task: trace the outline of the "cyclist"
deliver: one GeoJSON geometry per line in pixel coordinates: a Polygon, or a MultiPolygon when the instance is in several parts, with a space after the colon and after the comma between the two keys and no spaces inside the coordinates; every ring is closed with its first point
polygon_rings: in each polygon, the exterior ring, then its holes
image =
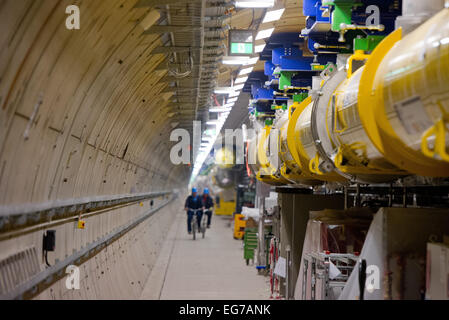
{"type": "Polygon", "coordinates": [[[196,188],[192,188],[192,193],[191,195],[187,197],[185,204],[185,210],[188,216],[187,220],[188,232],[190,235],[192,231],[191,228],[191,224],[193,217],[194,213],[195,212],[191,210],[202,209],[199,211],[197,211],[197,216],[198,228],[201,229],[201,225],[202,211],[204,208],[201,197],[197,194],[197,190],[196,188]]]}
{"type": "Polygon", "coordinates": [[[202,200],[203,206],[205,209],[205,213],[207,216],[207,228],[210,228],[211,223],[212,211],[212,210],[214,206],[214,202],[211,196],[208,188],[205,188],[203,193],[202,200]]]}

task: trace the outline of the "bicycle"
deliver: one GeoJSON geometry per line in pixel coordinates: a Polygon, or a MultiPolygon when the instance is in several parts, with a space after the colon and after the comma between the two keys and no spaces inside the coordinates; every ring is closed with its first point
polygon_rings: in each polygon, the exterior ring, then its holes
{"type": "MultiPolygon", "coordinates": [[[[191,223],[191,231],[192,229],[193,240],[196,240],[196,233],[198,225],[197,218],[197,212],[202,211],[202,209],[189,209],[187,210],[193,212],[193,215],[191,223]]],[[[204,239],[204,234],[205,230],[203,233],[203,237],[204,239]]],[[[205,229],[203,228],[201,227],[201,229],[205,229]]],[[[200,231],[201,233],[201,230],[200,231]]]]}
{"type": "Polygon", "coordinates": [[[200,226],[201,224],[201,230],[200,230],[202,234],[202,237],[204,240],[205,236],[205,235],[207,227],[207,217],[206,212],[205,210],[202,216],[201,222],[200,226]]]}
{"type": "Polygon", "coordinates": [[[212,216],[214,215],[214,209],[212,208],[208,208],[210,209],[206,209],[204,210],[204,214],[206,217],[206,223],[205,221],[206,228],[210,228],[210,223],[208,226],[209,218],[208,212],[210,215],[212,220],[212,216]]]}

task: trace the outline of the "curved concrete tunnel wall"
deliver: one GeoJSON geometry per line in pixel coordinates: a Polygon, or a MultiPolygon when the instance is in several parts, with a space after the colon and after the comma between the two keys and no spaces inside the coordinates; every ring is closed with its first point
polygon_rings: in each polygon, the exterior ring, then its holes
{"type": "MultiPolygon", "coordinates": [[[[143,35],[143,28],[139,25],[149,9],[135,9],[136,0],[110,0],[106,1],[8,0],[0,3],[0,168],[0,204],[4,211],[14,206],[30,206],[62,200],[165,191],[181,188],[188,183],[189,171],[187,167],[171,165],[169,158],[171,121],[166,116],[167,102],[161,93],[167,84],[160,81],[165,75],[165,71],[154,71],[165,56],[149,54],[160,42],[159,35],[143,35]],[[72,4],[79,5],[81,13],[81,30],[71,30],[65,28],[66,7],[72,4]]],[[[130,282],[141,283],[148,275],[153,260],[148,258],[150,253],[155,254],[180,205],[177,201],[164,208],[129,232],[101,253],[84,264],[91,281],[96,282],[94,266],[96,261],[116,252],[118,262],[109,266],[126,280],[137,274],[139,280],[121,283],[110,292],[108,284],[91,284],[105,294],[97,293],[88,297],[115,298],[137,297],[137,291],[130,282]],[[133,253],[120,254],[125,247],[133,253]]],[[[149,208],[149,200],[145,200],[142,207],[137,203],[109,211],[88,219],[83,240],[76,239],[73,223],[58,227],[55,258],[64,259],[82,246],[98,238],[116,227],[135,218],[149,208]]],[[[42,241],[42,229],[0,242],[0,260],[32,244],[41,251],[42,241]]],[[[54,292],[46,297],[62,298],[64,294],[54,292]]]]}
{"type": "MultiPolygon", "coordinates": [[[[155,265],[160,251],[163,245],[165,237],[169,230],[179,209],[181,204],[173,201],[163,212],[159,212],[116,241],[80,266],[80,290],[67,290],[65,277],[34,298],[36,299],[139,299],[150,275],[155,265]]],[[[155,292],[161,289],[154,287],[155,292]]]]}

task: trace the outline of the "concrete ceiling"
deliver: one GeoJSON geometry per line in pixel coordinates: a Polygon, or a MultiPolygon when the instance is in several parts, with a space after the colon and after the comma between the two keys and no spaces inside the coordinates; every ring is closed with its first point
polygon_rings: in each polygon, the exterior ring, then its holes
{"type": "Polygon", "coordinates": [[[66,9],[70,1],[47,0],[43,1],[26,0],[18,1],[9,0],[1,2],[0,11],[0,124],[0,200],[1,204],[32,203],[97,195],[108,195],[168,189],[187,182],[190,176],[189,167],[172,165],[169,159],[171,124],[176,118],[187,126],[194,118],[194,112],[184,119],[180,118],[182,106],[170,103],[170,97],[164,93],[170,83],[163,81],[168,72],[157,68],[164,61],[165,54],[152,52],[166,45],[166,35],[145,33],[141,23],[152,9],[135,7],[137,0],[77,1],[81,14],[81,30],[69,30],[65,27],[66,9]],[[171,110],[177,113],[175,119],[167,116],[171,110]]]}
{"type": "MultiPolygon", "coordinates": [[[[228,24],[233,28],[249,28],[260,23],[264,10],[236,10],[230,18],[217,18],[230,13],[226,11],[226,1],[139,0],[75,1],[81,11],[81,30],[69,30],[65,27],[66,9],[73,1],[44,0],[5,0],[0,5],[0,159],[0,200],[1,204],[32,203],[97,195],[107,195],[162,190],[188,184],[191,167],[173,165],[169,160],[171,145],[170,134],[175,126],[191,129],[193,119],[202,119],[210,103],[210,91],[216,81],[200,65],[212,55],[219,56],[220,48],[207,48],[204,42],[211,38],[226,37],[226,33],[215,29],[228,24]],[[168,51],[175,51],[178,64],[184,61],[187,53],[192,51],[195,68],[187,79],[172,79],[166,67],[168,51]],[[150,32],[145,26],[149,16],[156,8],[160,15],[150,32]],[[184,33],[174,30],[185,27],[184,33]]],[[[298,30],[300,7],[296,1],[279,1],[278,5],[288,7],[285,16],[290,18],[274,23],[279,30],[298,30]]],[[[242,95],[225,127],[240,126],[245,114],[248,96],[242,95]]],[[[219,67],[216,85],[224,85],[229,80],[234,68],[219,67]]],[[[219,46],[219,40],[209,46],[219,46]]]]}

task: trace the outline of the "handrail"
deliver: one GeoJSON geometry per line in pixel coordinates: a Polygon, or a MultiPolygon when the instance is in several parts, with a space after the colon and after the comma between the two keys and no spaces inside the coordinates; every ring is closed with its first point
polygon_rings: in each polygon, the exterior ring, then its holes
{"type": "Polygon", "coordinates": [[[58,200],[51,202],[36,204],[15,205],[5,206],[0,206],[0,234],[6,232],[12,231],[47,222],[63,219],[85,213],[96,211],[107,208],[121,205],[134,203],[139,201],[151,199],[162,196],[166,196],[173,193],[169,191],[161,191],[159,192],[154,192],[134,194],[129,194],[109,196],[101,196],[90,198],[83,198],[62,200],[58,200]]]}

